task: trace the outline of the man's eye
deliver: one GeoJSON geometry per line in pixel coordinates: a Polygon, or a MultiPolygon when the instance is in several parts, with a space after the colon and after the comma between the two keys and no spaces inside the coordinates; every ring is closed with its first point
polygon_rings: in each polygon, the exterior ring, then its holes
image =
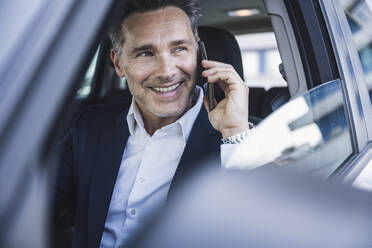
{"type": "Polygon", "coordinates": [[[187,50],[187,48],[182,46],[183,47],[177,47],[173,50],[176,52],[181,52],[187,50]]]}
{"type": "Polygon", "coordinates": [[[143,57],[152,56],[152,53],[148,51],[143,52],[139,53],[135,56],[138,57],[143,57]]]}

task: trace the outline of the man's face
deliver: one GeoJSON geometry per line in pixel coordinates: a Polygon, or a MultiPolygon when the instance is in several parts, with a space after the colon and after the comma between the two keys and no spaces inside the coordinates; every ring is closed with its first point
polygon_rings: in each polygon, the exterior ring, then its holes
{"type": "Polygon", "coordinates": [[[116,68],[119,76],[125,76],[127,80],[129,88],[142,113],[151,118],[180,116],[191,103],[191,94],[195,84],[195,79],[197,67],[197,45],[187,16],[181,9],[173,7],[168,7],[160,10],[133,14],[126,19],[123,24],[123,30],[125,38],[119,63],[123,74],[120,75],[121,71],[116,68]]]}

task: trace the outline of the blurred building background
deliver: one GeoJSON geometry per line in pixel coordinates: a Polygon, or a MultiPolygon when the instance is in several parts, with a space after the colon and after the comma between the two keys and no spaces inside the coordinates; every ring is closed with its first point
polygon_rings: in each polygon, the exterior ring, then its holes
{"type": "Polygon", "coordinates": [[[286,87],[287,84],[282,77],[279,71],[279,65],[281,61],[274,33],[272,32],[266,32],[264,33],[259,33],[239,35],[236,36],[238,42],[242,53],[243,65],[245,77],[245,81],[249,87],[260,87],[268,90],[273,87],[286,87]]]}

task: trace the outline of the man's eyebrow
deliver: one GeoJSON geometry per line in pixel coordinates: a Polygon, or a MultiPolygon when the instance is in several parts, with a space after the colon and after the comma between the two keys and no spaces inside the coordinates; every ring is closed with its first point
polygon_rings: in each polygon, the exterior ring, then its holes
{"type": "MultiPolygon", "coordinates": [[[[140,46],[133,49],[132,48],[131,54],[136,54],[136,53],[148,50],[155,50],[155,47],[153,45],[149,44],[145,44],[145,45],[140,46]]],[[[192,43],[192,41],[191,40],[183,39],[182,40],[178,40],[172,41],[170,43],[171,46],[186,45],[191,45],[192,43]]]]}
{"type": "Polygon", "coordinates": [[[146,44],[135,48],[131,51],[131,54],[133,54],[147,50],[154,50],[154,46],[150,44],[146,44]]]}
{"type": "Polygon", "coordinates": [[[191,45],[193,42],[190,40],[183,39],[181,40],[177,40],[170,42],[170,45],[174,46],[183,45],[191,45]]]}

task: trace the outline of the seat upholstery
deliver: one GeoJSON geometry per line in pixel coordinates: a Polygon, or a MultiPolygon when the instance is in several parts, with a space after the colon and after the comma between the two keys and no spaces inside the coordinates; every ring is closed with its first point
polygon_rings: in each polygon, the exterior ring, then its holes
{"type": "MultiPolygon", "coordinates": [[[[209,61],[210,60],[213,60],[229,64],[233,66],[243,80],[244,80],[244,76],[241,53],[239,46],[234,36],[229,32],[219,28],[202,26],[198,28],[199,38],[204,42],[209,61]]],[[[224,93],[219,87],[215,86],[215,96],[218,102],[224,98],[224,93]]],[[[198,85],[202,86],[206,80],[200,77],[198,80],[198,85]]],[[[200,73],[203,69],[199,66],[200,73]]]]}
{"type": "Polygon", "coordinates": [[[244,80],[244,74],[243,69],[241,52],[238,44],[234,36],[229,32],[219,28],[202,26],[198,28],[200,40],[204,41],[209,60],[214,60],[233,65],[233,66],[243,80],[244,80]]]}

